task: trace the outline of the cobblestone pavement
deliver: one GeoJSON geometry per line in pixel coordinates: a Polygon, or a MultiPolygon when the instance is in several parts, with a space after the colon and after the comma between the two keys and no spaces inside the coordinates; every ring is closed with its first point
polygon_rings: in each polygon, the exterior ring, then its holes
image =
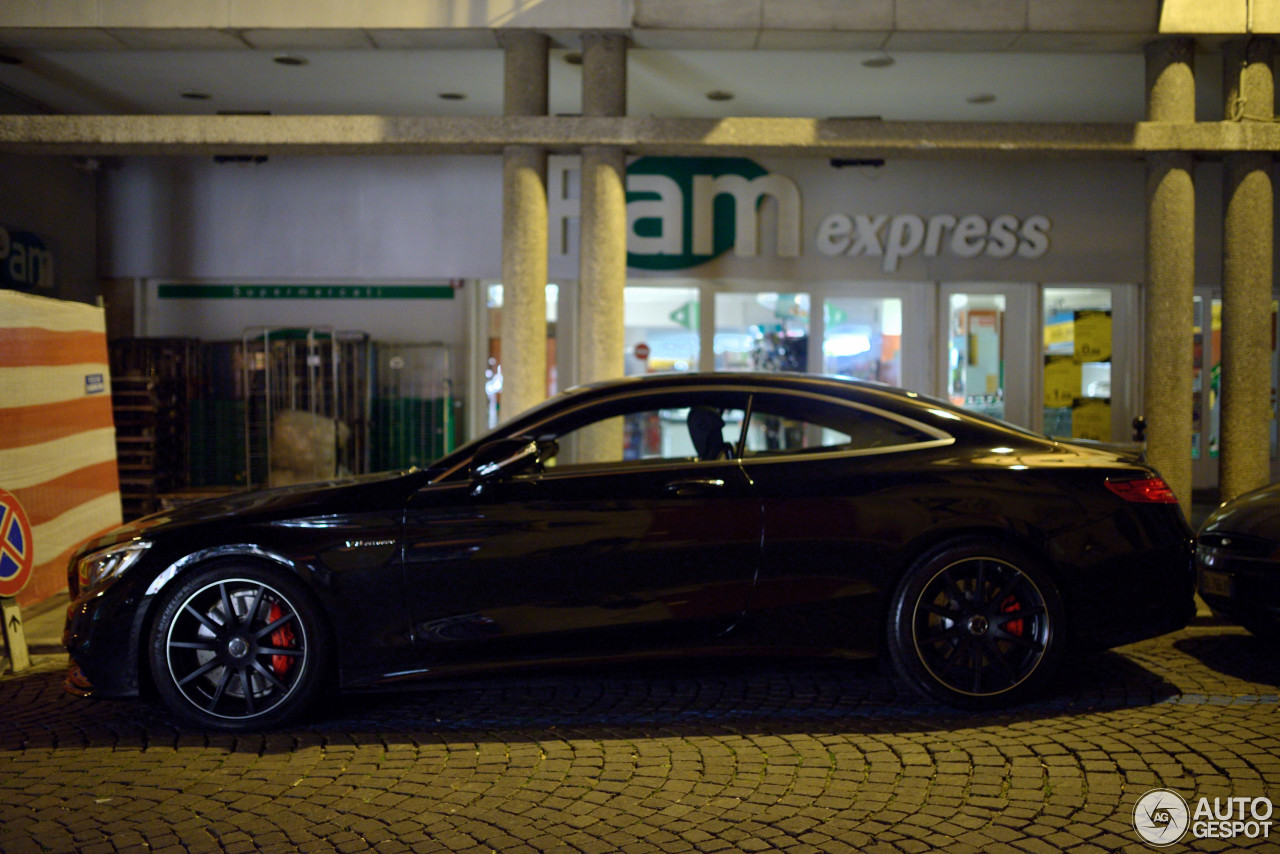
{"type": "MultiPolygon", "coordinates": [[[[156,706],[138,702],[79,700],[60,690],[62,655],[37,655],[34,670],[0,679],[0,850],[89,852],[414,851],[718,852],[722,851],[1049,852],[1149,851],[1131,825],[1135,801],[1154,786],[1172,789],[1194,804],[1200,796],[1280,799],[1280,669],[1274,649],[1233,627],[1202,625],[1074,664],[1051,697],[1004,713],[960,714],[898,692],[872,662],[683,663],[450,681],[408,693],[344,698],[313,719],[282,732],[239,737],[185,730],[156,706]]],[[[1280,850],[1278,838],[1184,839],[1173,851],[1280,850]]]]}

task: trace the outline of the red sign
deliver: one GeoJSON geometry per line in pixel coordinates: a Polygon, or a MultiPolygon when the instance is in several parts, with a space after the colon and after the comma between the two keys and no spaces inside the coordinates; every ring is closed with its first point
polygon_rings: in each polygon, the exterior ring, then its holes
{"type": "Polygon", "coordinates": [[[0,597],[13,597],[24,588],[29,579],[33,565],[34,546],[30,524],[24,510],[16,498],[9,492],[0,489],[0,597]]]}
{"type": "Polygon", "coordinates": [[[636,345],[634,349],[634,354],[637,359],[646,361],[650,354],[650,347],[645,343],[641,342],[636,345]]]}

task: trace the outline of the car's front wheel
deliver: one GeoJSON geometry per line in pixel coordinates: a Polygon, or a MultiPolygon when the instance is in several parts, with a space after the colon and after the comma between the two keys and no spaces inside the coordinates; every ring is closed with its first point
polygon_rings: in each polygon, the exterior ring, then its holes
{"type": "Polygon", "coordinates": [[[894,669],[906,683],[936,700],[967,707],[997,707],[1020,700],[1042,687],[1061,661],[1065,644],[1065,614],[1060,596],[1051,578],[1027,555],[995,541],[972,540],[953,543],[926,554],[901,578],[891,602],[887,642],[894,669]]]}
{"type": "Polygon", "coordinates": [[[293,718],[313,702],[326,680],[330,648],[319,609],[306,589],[292,577],[251,563],[231,562],[212,566],[177,584],[162,600],[150,637],[150,665],[154,683],[163,701],[185,720],[203,727],[237,731],[273,727],[293,718]]]}

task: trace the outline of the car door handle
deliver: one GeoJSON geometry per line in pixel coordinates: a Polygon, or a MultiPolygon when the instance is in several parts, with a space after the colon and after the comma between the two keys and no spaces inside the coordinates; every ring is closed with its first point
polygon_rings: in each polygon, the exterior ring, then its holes
{"type": "Polygon", "coordinates": [[[667,484],[665,488],[666,492],[679,497],[691,497],[710,494],[725,488],[725,481],[717,478],[709,478],[707,479],[694,479],[674,481],[667,484]]]}

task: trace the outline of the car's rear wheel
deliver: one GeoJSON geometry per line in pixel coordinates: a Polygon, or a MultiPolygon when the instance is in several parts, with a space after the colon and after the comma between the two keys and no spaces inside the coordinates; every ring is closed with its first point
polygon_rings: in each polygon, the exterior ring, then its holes
{"type": "Polygon", "coordinates": [[[329,645],[319,608],[302,585],[287,575],[251,563],[227,563],[209,567],[177,585],[163,600],[151,633],[150,668],[157,691],[168,706],[187,721],[203,727],[239,731],[276,726],[298,715],[312,703],[323,686],[328,669],[329,645]]]}
{"type": "Polygon", "coordinates": [[[994,707],[1016,702],[1042,687],[1061,661],[1065,642],[1065,614],[1060,596],[1051,578],[1026,555],[1003,544],[983,539],[952,543],[923,556],[901,579],[891,603],[888,628],[888,649],[896,672],[905,682],[930,697],[965,707],[994,707]]]}

